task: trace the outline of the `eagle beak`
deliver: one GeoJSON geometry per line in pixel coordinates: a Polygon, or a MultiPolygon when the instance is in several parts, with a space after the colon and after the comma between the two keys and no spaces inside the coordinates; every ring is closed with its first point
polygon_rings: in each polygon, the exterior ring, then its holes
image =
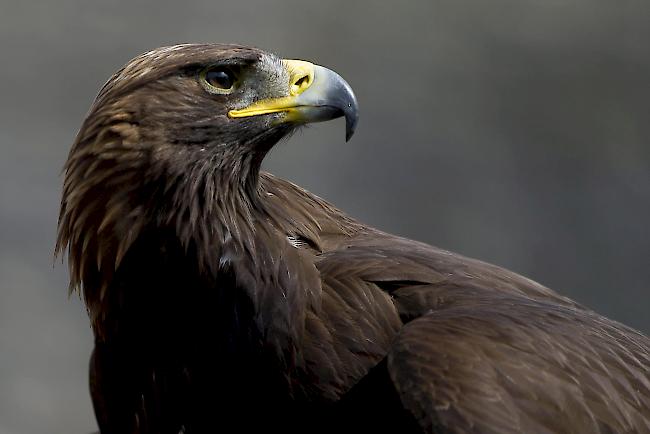
{"type": "Polygon", "coordinates": [[[352,137],[358,121],[358,106],[356,98],[350,86],[340,75],[326,68],[305,61],[295,60],[281,60],[289,75],[289,83],[288,96],[262,100],[242,109],[228,111],[228,116],[232,118],[239,118],[281,112],[287,113],[279,121],[299,124],[325,121],[344,116],[346,121],[346,141],[352,137]]]}

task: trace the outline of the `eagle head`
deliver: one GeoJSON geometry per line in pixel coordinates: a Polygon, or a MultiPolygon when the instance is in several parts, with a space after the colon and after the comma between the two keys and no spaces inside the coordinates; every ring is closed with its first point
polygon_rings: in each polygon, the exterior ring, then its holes
{"type": "MultiPolygon", "coordinates": [[[[149,149],[154,159],[168,154],[205,152],[214,157],[213,162],[235,170],[244,161],[256,162],[279,140],[303,124],[346,116],[346,140],[353,134],[358,118],[356,99],[349,85],[336,72],[305,61],[281,59],[274,55],[255,48],[216,44],[186,44],[156,49],[136,57],[110,79],[100,92],[81,130],[79,142],[88,143],[87,137],[118,134],[120,141],[132,144],[140,150],[149,149]]],[[[112,144],[110,140],[93,140],[93,145],[112,144]]]]}

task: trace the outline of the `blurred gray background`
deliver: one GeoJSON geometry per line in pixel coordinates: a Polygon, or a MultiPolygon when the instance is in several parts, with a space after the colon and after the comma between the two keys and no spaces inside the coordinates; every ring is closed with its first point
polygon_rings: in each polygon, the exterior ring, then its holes
{"type": "Polygon", "coordinates": [[[273,150],[265,167],[323,196],[358,218],[383,229],[505,266],[539,281],[615,319],[649,333],[650,277],[650,3],[646,0],[437,0],[402,2],[360,1],[152,1],[92,2],[80,0],[18,2],[3,0],[0,17],[1,54],[0,88],[0,434],[86,433],[95,428],[87,387],[86,370],[92,339],[83,307],[76,296],[67,297],[67,267],[52,258],[61,183],[60,171],[77,130],[97,91],[111,73],[135,55],[158,46],[182,42],[237,42],[266,48],[286,57],[312,60],[337,70],[355,89],[361,106],[361,121],[354,139],[346,145],[342,120],[310,127],[273,150]]]}

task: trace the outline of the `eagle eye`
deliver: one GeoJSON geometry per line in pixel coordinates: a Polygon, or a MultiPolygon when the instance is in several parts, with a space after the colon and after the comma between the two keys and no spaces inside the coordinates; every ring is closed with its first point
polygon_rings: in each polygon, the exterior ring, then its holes
{"type": "Polygon", "coordinates": [[[218,94],[228,94],[233,90],[236,82],[236,76],[230,68],[222,66],[212,66],[203,70],[200,74],[200,80],[202,85],[208,92],[218,94]]]}

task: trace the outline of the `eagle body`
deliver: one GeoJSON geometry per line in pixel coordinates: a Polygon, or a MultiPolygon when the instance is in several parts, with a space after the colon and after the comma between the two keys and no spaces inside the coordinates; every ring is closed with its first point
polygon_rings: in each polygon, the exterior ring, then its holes
{"type": "Polygon", "coordinates": [[[66,167],[57,250],[68,250],[72,288],[82,291],[96,340],[90,363],[90,387],[101,433],[188,433],[285,431],[290,432],[569,433],[650,433],[650,339],[638,332],[598,314],[530,280],[502,268],[377,230],[357,221],[311,193],[260,170],[261,161],[274,144],[304,123],[346,116],[349,137],[356,123],[356,99],[339,75],[307,62],[282,60],[261,50],[233,45],[206,44],[166,47],[141,55],[115,74],[100,92],[73,145],[66,167]]]}

